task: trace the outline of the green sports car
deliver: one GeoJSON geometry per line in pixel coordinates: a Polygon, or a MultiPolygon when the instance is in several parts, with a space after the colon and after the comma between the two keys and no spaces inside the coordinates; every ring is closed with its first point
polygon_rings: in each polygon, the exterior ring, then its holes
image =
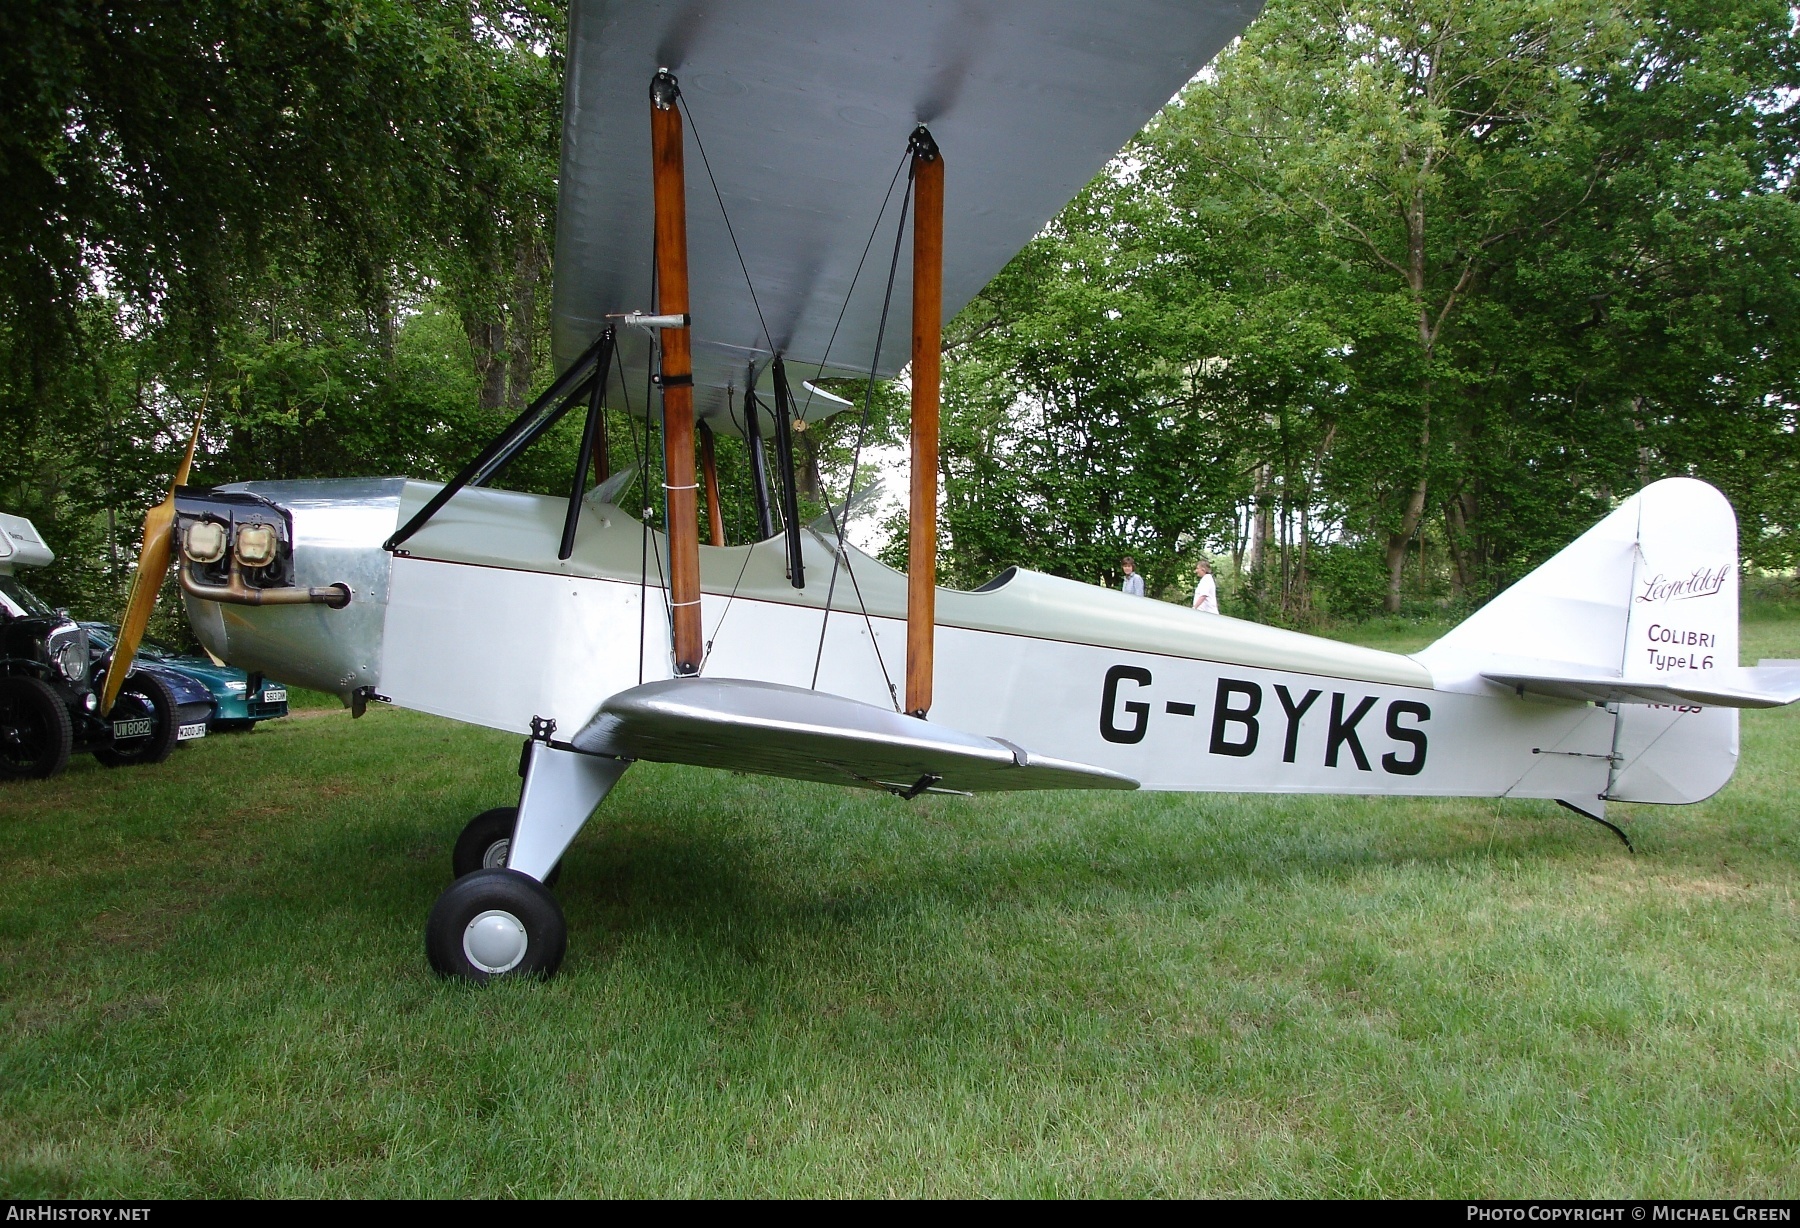
{"type": "MultiPolygon", "coordinates": [[[[190,678],[207,688],[214,702],[213,714],[208,723],[208,732],[250,731],[260,721],[288,715],[287,689],[283,684],[249,676],[242,670],[216,663],[205,657],[182,654],[146,639],[137,650],[139,659],[190,678]]],[[[116,641],[117,625],[94,622],[81,622],[95,648],[109,653],[116,641]]]]}

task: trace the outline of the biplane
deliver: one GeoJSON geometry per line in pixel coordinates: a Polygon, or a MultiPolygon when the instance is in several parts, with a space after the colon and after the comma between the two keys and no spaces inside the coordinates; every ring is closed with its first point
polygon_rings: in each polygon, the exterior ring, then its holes
{"type": "Polygon", "coordinates": [[[1082,788],[1550,798],[1604,823],[1607,802],[1695,803],[1720,789],[1736,766],[1739,709],[1800,699],[1800,669],[1738,666],[1736,524],[1728,501],[1703,482],[1675,478],[1646,487],[1542,567],[1421,653],[1397,655],[1176,607],[1014,567],[970,592],[936,586],[937,434],[941,319],[959,309],[1253,17],[1260,0],[898,0],[882,5],[578,0],[569,30],[554,298],[555,381],[449,483],[391,478],[185,486],[185,462],[166,502],[152,511],[119,652],[127,660],[168,566],[174,565],[195,634],[223,661],[338,695],[357,712],[385,703],[521,735],[520,796],[469,821],[452,854],[455,875],[426,920],[427,956],[438,973],[475,980],[555,972],[566,950],[566,925],[550,885],[570,843],[633,762],[668,762],[917,795],[1082,788]],[[911,452],[908,570],[894,571],[850,544],[837,512],[803,524],[795,494],[794,431],[844,408],[817,380],[892,377],[909,373],[911,452]],[[505,466],[569,413],[584,421],[566,498],[505,489],[505,466]],[[744,440],[760,540],[726,543],[711,442],[721,433],[744,440]],[[662,445],[660,491],[640,472],[604,473],[606,410],[639,417],[662,445]]]}

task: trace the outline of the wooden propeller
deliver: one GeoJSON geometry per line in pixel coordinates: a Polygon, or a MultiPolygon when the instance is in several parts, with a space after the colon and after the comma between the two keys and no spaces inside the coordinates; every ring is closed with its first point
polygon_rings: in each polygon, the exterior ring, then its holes
{"type": "Polygon", "coordinates": [[[110,714],[139,647],[174,554],[175,490],[186,483],[197,445],[205,405],[204,401],[195,419],[186,453],[172,479],[166,499],[149,509],[144,518],[139,554],[117,640],[106,670],[100,705],[101,716],[110,714]]]}

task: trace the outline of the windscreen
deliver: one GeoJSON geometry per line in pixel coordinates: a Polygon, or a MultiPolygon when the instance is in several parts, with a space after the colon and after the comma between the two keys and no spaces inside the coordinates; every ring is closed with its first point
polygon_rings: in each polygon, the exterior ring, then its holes
{"type": "Polygon", "coordinates": [[[8,612],[18,616],[45,616],[54,614],[54,610],[19,582],[16,577],[0,575],[0,596],[10,608],[8,612]]]}

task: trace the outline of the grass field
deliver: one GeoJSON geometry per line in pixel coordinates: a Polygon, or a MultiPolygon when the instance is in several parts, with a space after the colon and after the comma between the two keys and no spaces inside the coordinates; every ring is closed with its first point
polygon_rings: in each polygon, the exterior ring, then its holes
{"type": "MultiPolygon", "coordinates": [[[[410,714],[305,712],[246,736],[206,738],[156,769],[110,772],[81,759],[64,778],[0,791],[0,1195],[1358,1195],[1800,1195],[1800,710],[1747,713],[1739,774],[1723,794],[1698,808],[1618,808],[1640,851],[1546,803],[1096,795],[917,801],[650,765],[634,768],[569,854],[559,892],[571,924],[570,956],[556,981],[476,989],[431,978],[422,957],[422,920],[448,876],[449,844],[469,814],[516,796],[516,740],[410,714]]],[[[1748,618],[1744,656],[1800,657],[1800,618],[1748,618]]],[[[1370,628],[1381,647],[1415,648],[1431,628],[1370,628]]]]}

